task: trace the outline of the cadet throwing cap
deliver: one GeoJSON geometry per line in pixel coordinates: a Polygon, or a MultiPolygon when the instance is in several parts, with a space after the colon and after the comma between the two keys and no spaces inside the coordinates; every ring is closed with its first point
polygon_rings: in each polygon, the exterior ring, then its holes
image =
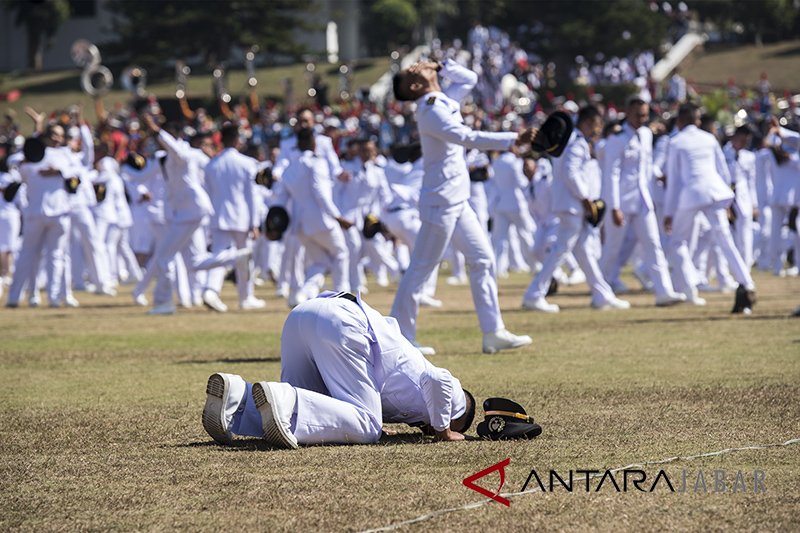
{"type": "Polygon", "coordinates": [[[272,206],[269,210],[264,223],[264,232],[268,239],[271,240],[276,241],[281,239],[283,234],[289,226],[290,218],[288,213],[284,207],[280,206],[272,206]]]}
{"type": "Polygon", "coordinates": [[[563,152],[569,140],[573,130],[573,124],[569,115],[561,111],[556,111],[549,116],[537,133],[532,143],[532,149],[536,151],[546,153],[554,157],[559,157],[563,152]]]}

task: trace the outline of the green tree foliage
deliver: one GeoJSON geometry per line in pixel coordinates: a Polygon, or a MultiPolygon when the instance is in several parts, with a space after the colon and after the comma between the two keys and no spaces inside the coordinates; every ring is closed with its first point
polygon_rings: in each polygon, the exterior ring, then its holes
{"type": "Polygon", "coordinates": [[[798,37],[798,26],[800,22],[800,8],[795,0],[713,0],[697,0],[688,2],[690,9],[696,10],[702,19],[714,22],[723,30],[731,30],[738,26],[744,31],[745,37],[759,44],[766,42],[798,37]]]}
{"type": "Polygon", "coordinates": [[[412,0],[378,0],[370,4],[367,14],[367,23],[365,27],[368,39],[379,53],[384,53],[389,49],[396,46],[410,44],[412,40],[412,34],[420,20],[417,10],[412,0]]]}
{"type": "Polygon", "coordinates": [[[145,66],[157,66],[169,59],[202,55],[209,65],[227,57],[233,47],[247,48],[257,44],[266,53],[296,56],[303,51],[293,38],[293,32],[298,29],[309,29],[308,15],[312,7],[312,0],[216,0],[193,3],[182,0],[161,0],[157,2],[137,2],[126,0],[112,0],[109,10],[114,13],[113,30],[119,36],[118,51],[123,51],[145,66]]]}
{"type": "Polygon", "coordinates": [[[15,19],[15,25],[25,27],[27,35],[27,45],[28,67],[38,71],[42,69],[44,51],[49,46],[49,42],[63,21],[67,19],[70,13],[70,8],[68,0],[5,0],[4,5],[16,12],[15,19]]]}

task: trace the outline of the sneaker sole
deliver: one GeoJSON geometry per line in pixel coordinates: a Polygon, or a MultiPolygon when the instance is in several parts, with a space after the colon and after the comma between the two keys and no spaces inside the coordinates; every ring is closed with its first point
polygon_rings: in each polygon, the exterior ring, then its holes
{"type": "Polygon", "coordinates": [[[277,420],[278,419],[275,402],[270,389],[268,386],[264,386],[260,383],[253,384],[252,394],[257,408],[262,417],[263,438],[270,444],[276,447],[286,449],[297,449],[299,445],[286,435],[285,431],[277,420]]]}
{"type": "Polygon", "coordinates": [[[224,428],[224,399],[228,392],[228,384],[224,377],[219,374],[214,374],[209,378],[206,391],[207,395],[206,403],[203,411],[202,420],[203,426],[207,433],[218,443],[228,445],[232,443],[232,438],[224,428]]]}
{"type": "Polygon", "coordinates": [[[215,303],[211,303],[204,297],[202,297],[202,301],[205,306],[209,309],[216,312],[223,313],[228,312],[227,306],[224,306],[224,304],[221,306],[215,303]]]}
{"type": "Polygon", "coordinates": [[[532,344],[532,338],[530,341],[526,341],[513,344],[505,347],[499,348],[493,348],[495,347],[488,348],[484,346],[482,349],[483,353],[488,354],[494,354],[504,350],[509,350],[524,347],[532,344]]]}

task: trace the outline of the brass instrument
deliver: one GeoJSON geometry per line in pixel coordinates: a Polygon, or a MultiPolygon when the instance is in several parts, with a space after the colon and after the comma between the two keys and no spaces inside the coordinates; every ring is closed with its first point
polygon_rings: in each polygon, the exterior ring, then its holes
{"type": "Polygon", "coordinates": [[[214,80],[214,89],[218,99],[221,112],[227,120],[232,120],[234,115],[229,105],[231,101],[231,96],[227,91],[225,84],[225,69],[223,65],[219,63],[212,73],[214,80]]]}
{"type": "Polygon", "coordinates": [[[70,50],[71,57],[77,66],[83,69],[80,79],[81,88],[94,99],[96,114],[99,120],[105,121],[108,115],[102,103],[102,96],[108,93],[113,85],[114,78],[110,70],[101,63],[101,55],[97,46],[85,39],[79,39],[74,42],[70,50]]]}
{"type": "Polygon", "coordinates": [[[191,68],[182,61],[177,61],[175,65],[176,91],[175,95],[178,100],[182,115],[187,119],[192,120],[195,118],[195,114],[190,107],[186,95],[186,87],[188,76],[191,72],[191,68]]]}
{"type": "Polygon", "coordinates": [[[258,45],[254,45],[245,53],[245,65],[247,70],[248,76],[247,82],[250,89],[249,94],[250,104],[250,108],[253,113],[258,113],[259,109],[259,100],[256,92],[257,80],[254,62],[256,54],[259,50],[258,45]]]}
{"type": "Polygon", "coordinates": [[[136,96],[141,98],[146,96],[147,71],[143,68],[135,65],[131,65],[124,70],[121,76],[121,85],[136,96]]]}

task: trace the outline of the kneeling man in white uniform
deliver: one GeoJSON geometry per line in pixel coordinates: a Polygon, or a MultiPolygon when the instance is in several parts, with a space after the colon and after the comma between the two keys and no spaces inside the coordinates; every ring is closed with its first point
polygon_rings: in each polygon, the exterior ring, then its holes
{"type": "Polygon", "coordinates": [[[202,424],[209,435],[221,444],[231,444],[234,435],[262,437],[273,446],[281,448],[296,448],[301,444],[356,444],[375,443],[381,438],[383,422],[415,424],[442,441],[464,440],[463,432],[471,425],[475,410],[474,398],[462,389],[460,382],[445,369],[435,367],[401,334],[396,319],[383,316],[352,294],[329,292],[300,304],[288,316],[281,335],[281,382],[248,383],[238,375],[216,373],[209,378],[202,424]]]}

